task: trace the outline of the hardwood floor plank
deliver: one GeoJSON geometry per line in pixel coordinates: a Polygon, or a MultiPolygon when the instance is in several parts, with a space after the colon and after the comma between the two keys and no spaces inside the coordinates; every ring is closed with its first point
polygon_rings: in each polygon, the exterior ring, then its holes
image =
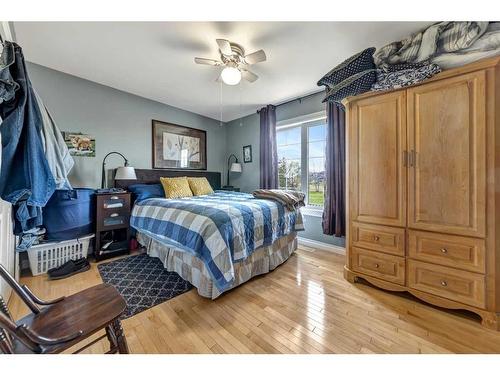
{"type": "Polygon", "coordinates": [[[205,313],[209,312],[213,314],[217,317],[216,320],[227,332],[230,335],[240,343],[236,346],[241,346],[240,353],[264,353],[266,352],[259,343],[249,339],[248,336],[252,331],[243,322],[236,319],[218,306],[213,303],[209,310],[204,310],[205,313]]]}
{"type": "MultiPolygon", "coordinates": [[[[123,325],[131,353],[500,353],[500,333],[483,328],[476,320],[466,315],[430,306],[402,293],[389,293],[363,283],[349,284],[343,277],[344,256],[311,248],[300,247],[285,263],[269,274],[258,277],[223,295],[214,301],[201,297],[193,290],[124,320],[123,325]]],[[[71,294],[102,282],[95,263],[91,269],[65,280],[49,281],[45,275],[24,278],[20,281],[45,300],[71,294]]],[[[8,302],[13,314],[17,319],[29,312],[17,297],[8,302]]],[[[84,353],[103,353],[110,348],[106,339],[84,350],[84,353]]]]}
{"type": "MultiPolygon", "coordinates": [[[[292,345],[287,345],[282,343],[279,336],[278,338],[271,332],[263,330],[261,327],[262,326],[253,327],[249,332],[250,336],[254,338],[259,338],[263,340],[273,347],[273,348],[282,353],[288,353],[290,354],[299,352],[301,351],[294,351],[289,347],[292,345]],[[258,333],[258,336],[255,336],[255,333],[258,333]]],[[[210,312],[214,313],[214,319],[219,322],[224,320],[213,307],[210,312]]],[[[248,349],[244,349],[241,353],[246,353],[248,349]]]]}
{"type": "Polygon", "coordinates": [[[307,340],[300,340],[294,335],[289,332],[293,327],[287,325],[283,322],[272,318],[266,315],[264,309],[254,307],[250,304],[246,304],[243,308],[249,312],[261,317],[262,323],[258,327],[267,331],[271,331],[280,338],[284,345],[290,346],[294,347],[294,351],[300,353],[306,353],[317,354],[325,350],[324,348],[318,349],[307,340]]]}

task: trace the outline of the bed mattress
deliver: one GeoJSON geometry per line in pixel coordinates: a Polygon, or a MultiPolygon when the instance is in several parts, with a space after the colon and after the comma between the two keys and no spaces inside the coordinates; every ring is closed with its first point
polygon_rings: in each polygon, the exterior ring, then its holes
{"type": "Polygon", "coordinates": [[[233,287],[236,279],[235,269],[238,263],[243,262],[259,248],[271,246],[280,239],[304,228],[300,210],[289,211],[280,203],[265,199],[256,199],[250,194],[235,192],[217,191],[209,195],[178,199],[153,198],[144,200],[134,205],[131,217],[131,226],[140,233],[167,247],[190,254],[201,261],[217,289],[222,292],[233,287]]]}

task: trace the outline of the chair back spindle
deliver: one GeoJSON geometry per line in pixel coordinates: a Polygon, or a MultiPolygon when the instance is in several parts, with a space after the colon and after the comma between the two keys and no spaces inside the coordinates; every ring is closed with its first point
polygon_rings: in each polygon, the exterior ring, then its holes
{"type": "Polygon", "coordinates": [[[29,296],[19,283],[10,274],[5,268],[4,266],[0,264],[0,275],[9,285],[13,290],[22,300],[29,308],[33,313],[37,314],[41,311],[38,307],[29,296]]]}
{"type": "MultiPolygon", "coordinates": [[[[0,296],[0,352],[5,354],[18,353],[60,353],[80,342],[100,330],[105,329],[106,333],[103,337],[107,337],[110,344],[110,353],[129,353],[128,348],[119,319],[127,307],[125,301],[115,288],[107,284],[101,284],[87,289],[67,298],[63,297],[50,301],[45,301],[39,298],[26,286],[21,286],[0,263],[0,277],[6,281],[32,312],[16,322],[13,318],[4,299],[0,296]],[[101,306],[106,303],[106,310],[100,313],[99,319],[92,319],[92,313],[97,310],[96,306],[101,306]],[[43,306],[44,313],[40,314],[41,310],[39,306],[43,306]],[[82,316],[77,316],[79,311],[83,311],[82,316]]],[[[102,338],[101,337],[88,344],[88,346],[102,338]]]]}

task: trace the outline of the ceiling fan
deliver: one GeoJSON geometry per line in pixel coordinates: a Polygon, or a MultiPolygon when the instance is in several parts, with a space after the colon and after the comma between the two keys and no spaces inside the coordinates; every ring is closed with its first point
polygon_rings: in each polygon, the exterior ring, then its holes
{"type": "Polygon", "coordinates": [[[242,46],[224,39],[216,39],[219,49],[221,59],[219,60],[195,57],[195,63],[197,64],[214,66],[219,67],[219,66],[224,67],[218,79],[222,79],[223,82],[229,85],[235,85],[239,83],[242,78],[250,82],[255,82],[259,77],[255,74],[247,69],[247,66],[261,62],[266,61],[266,54],[262,49],[246,55],[242,46]]]}

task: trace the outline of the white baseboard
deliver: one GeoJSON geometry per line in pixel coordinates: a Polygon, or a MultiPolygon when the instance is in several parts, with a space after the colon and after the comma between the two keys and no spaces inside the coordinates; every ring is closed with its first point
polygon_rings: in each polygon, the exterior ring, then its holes
{"type": "Polygon", "coordinates": [[[298,243],[303,245],[306,246],[336,253],[338,254],[345,255],[345,248],[331,244],[326,243],[306,238],[302,237],[297,237],[298,241],[298,243]]]}

